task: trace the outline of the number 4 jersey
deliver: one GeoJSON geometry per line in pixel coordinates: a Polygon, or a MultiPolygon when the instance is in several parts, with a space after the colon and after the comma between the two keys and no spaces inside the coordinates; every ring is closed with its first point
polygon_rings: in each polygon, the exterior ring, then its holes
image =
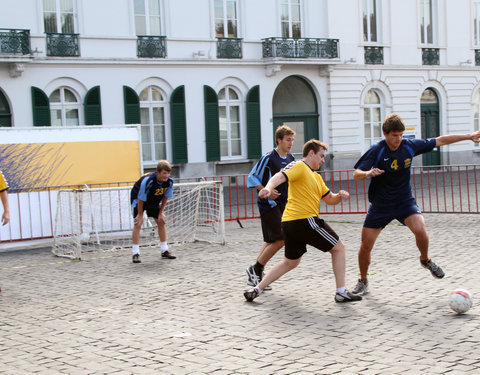
{"type": "Polygon", "coordinates": [[[368,192],[369,201],[375,205],[384,206],[391,206],[413,198],[410,182],[410,177],[412,161],[413,157],[430,151],[436,146],[436,140],[433,138],[428,140],[420,139],[403,139],[398,149],[391,152],[384,139],[368,149],[357,162],[353,168],[367,171],[373,168],[378,168],[385,171],[383,174],[372,178],[370,184],[368,192]]]}

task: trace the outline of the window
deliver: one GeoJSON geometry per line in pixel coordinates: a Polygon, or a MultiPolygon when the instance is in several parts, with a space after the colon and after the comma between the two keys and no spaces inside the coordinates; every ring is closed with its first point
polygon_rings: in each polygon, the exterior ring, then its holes
{"type": "Polygon", "coordinates": [[[480,0],[474,0],[473,3],[473,21],[474,41],[474,45],[479,48],[480,44],[480,0]]]}
{"type": "MultiPolygon", "coordinates": [[[[480,113],[479,115],[480,109],[480,89],[475,92],[473,104],[474,118],[474,131],[476,131],[480,130],[480,113]]],[[[479,143],[474,143],[475,147],[479,147],[480,145],[479,143]]]]}
{"type": "Polygon", "coordinates": [[[420,26],[421,44],[434,44],[433,35],[433,0],[420,0],[420,6],[421,22],[420,26]]]}
{"type": "Polygon", "coordinates": [[[236,0],[214,0],[215,27],[216,37],[223,38],[235,38],[238,36],[237,25],[238,21],[237,18],[236,0]]]}
{"type": "Polygon", "coordinates": [[[364,114],[365,149],[368,149],[372,145],[382,139],[381,120],[381,104],[380,99],[377,93],[373,90],[369,90],[365,97],[364,114]]]}
{"type": "Polygon", "coordinates": [[[62,87],[52,92],[49,98],[50,105],[51,123],[52,126],[76,126],[80,124],[79,118],[81,103],[74,92],[70,89],[66,87],[62,87]]]}
{"type": "Polygon", "coordinates": [[[142,149],[143,162],[156,162],[163,159],[168,159],[167,154],[167,138],[165,122],[165,112],[167,104],[161,91],[153,85],[144,89],[139,95],[140,103],[140,119],[141,127],[142,149]]]}
{"type": "Polygon", "coordinates": [[[56,33],[71,34],[75,33],[75,15],[74,0],[43,0],[44,22],[44,31],[47,33],[56,33]]]}
{"type": "Polygon", "coordinates": [[[363,0],[363,26],[364,42],[378,42],[377,25],[377,6],[376,8],[377,0],[363,0]]]}
{"type": "Polygon", "coordinates": [[[221,89],[218,95],[219,103],[219,118],[220,140],[221,159],[239,158],[242,157],[243,152],[242,147],[242,134],[240,118],[240,104],[239,95],[232,86],[226,86],[225,88],[221,89]]]}
{"type": "Polygon", "coordinates": [[[161,35],[161,13],[160,0],[134,0],[135,26],[136,35],[161,35]]]}
{"type": "Polygon", "coordinates": [[[301,22],[301,7],[300,0],[281,0],[280,5],[281,29],[282,37],[287,38],[301,38],[301,31],[302,27],[301,22]]]}

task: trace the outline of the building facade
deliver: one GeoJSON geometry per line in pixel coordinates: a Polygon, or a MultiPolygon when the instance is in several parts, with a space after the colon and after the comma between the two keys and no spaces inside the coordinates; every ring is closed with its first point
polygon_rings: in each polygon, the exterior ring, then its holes
{"type": "MultiPolygon", "coordinates": [[[[175,178],[246,174],[258,157],[274,147],[274,129],[281,124],[288,124],[297,132],[294,151],[300,157],[302,143],[311,138],[318,138],[330,144],[328,169],[351,169],[359,156],[373,143],[381,139],[381,123],[386,115],[395,111],[405,120],[408,137],[434,137],[441,134],[471,132],[479,129],[480,83],[480,0],[101,0],[0,0],[0,127],[69,126],[140,124],[142,143],[142,161],[144,169],[152,169],[161,158],[173,162],[175,178]]],[[[425,165],[479,163],[480,148],[470,142],[461,142],[434,151],[416,162],[425,165]]]]}

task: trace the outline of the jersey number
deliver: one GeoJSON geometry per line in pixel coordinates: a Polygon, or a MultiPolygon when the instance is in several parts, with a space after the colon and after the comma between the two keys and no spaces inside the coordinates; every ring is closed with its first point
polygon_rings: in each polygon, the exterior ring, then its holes
{"type": "Polygon", "coordinates": [[[154,195],[163,195],[166,189],[167,188],[157,188],[154,195]]]}
{"type": "Polygon", "coordinates": [[[398,164],[397,159],[394,159],[392,162],[390,167],[393,169],[397,170],[398,168],[398,164]]]}

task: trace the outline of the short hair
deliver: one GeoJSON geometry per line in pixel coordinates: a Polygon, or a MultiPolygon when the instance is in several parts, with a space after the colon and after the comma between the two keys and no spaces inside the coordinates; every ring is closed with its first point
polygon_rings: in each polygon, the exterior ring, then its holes
{"type": "Polygon", "coordinates": [[[315,139],[311,139],[305,143],[303,147],[303,152],[302,150],[303,157],[306,157],[310,151],[311,150],[313,150],[315,154],[319,152],[321,148],[322,149],[325,149],[323,150],[328,151],[328,145],[325,143],[315,139]]]}
{"type": "Polygon", "coordinates": [[[384,133],[388,134],[393,131],[396,132],[401,132],[405,131],[405,125],[402,119],[398,114],[392,113],[386,117],[382,125],[382,129],[384,133]]]}
{"type": "Polygon", "coordinates": [[[282,126],[278,126],[275,132],[275,141],[278,146],[278,139],[283,140],[284,137],[290,135],[294,136],[295,135],[295,131],[294,131],[289,127],[286,125],[280,125],[282,126]]]}
{"type": "Polygon", "coordinates": [[[165,160],[162,160],[158,162],[156,169],[157,172],[160,172],[164,170],[168,172],[171,172],[172,168],[169,162],[165,160]]]}

